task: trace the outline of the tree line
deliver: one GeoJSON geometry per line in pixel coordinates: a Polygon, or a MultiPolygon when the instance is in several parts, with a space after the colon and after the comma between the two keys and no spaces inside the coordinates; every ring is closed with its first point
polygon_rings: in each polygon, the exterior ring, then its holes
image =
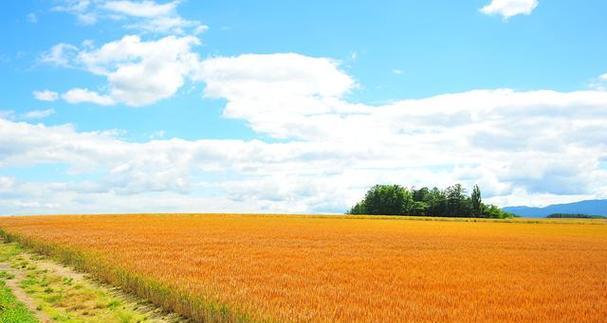
{"type": "Polygon", "coordinates": [[[607,217],[598,215],[580,214],[557,213],[554,213],[549,215],[548,214],[547,218],[579,218],[598,219],[603,219],[607,218],[607,217]]]}
{"type": "Polygon", "coordinates": [[[369,189],[364,198],[353,206],[347,213],[349,214],[390,215],[430,216],[447,217],[506,218],[514,216],[494,205],[483,203],[480,188],[476,184],[469,197],[465,190],[459,183],[442,190],[435,187],[431,189],[424,187],[419,189],[413,188],[407,188],[400,185],[376,185],[369,189]]]}

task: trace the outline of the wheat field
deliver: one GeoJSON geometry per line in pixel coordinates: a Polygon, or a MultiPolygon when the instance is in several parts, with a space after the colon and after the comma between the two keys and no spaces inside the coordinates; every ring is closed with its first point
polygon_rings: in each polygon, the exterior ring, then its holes
{"type": "Polygon", "coordinates": [[[8,217],[0,218],[0,226],[6,239],[15,240],[40,252],[45,253],[149,299],[166,308],[199,320],[224,321],[291,321],[295,322],[360,321],[522,321],[603,322],[607,316],[607,222],[601,221],[435,221],[426,219],[383,217],[279,216],[222,214],[165,215],[100,215],[8,217]]]}

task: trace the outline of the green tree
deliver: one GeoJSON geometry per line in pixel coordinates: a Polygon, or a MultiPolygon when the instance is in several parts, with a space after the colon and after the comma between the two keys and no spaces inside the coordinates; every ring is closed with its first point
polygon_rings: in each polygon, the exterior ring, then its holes
{"type": "Polygon", "coordinates": [[[357,203],[346,213],[355,215],[358,214],[367,214],[367,212],[363,201],[357,203]]]}
{"type": "Polygon", "coordinates": [[[447,208],[446,197],[443,191],[439,190],[436,186],[430,190],[427,198],[428,204],[428,208],[427,215],[434,216],[446,216],[446,210],[447,208]]]}
{"type": "Polygon", "coordinates": [[[483,212],[483,206],[480,189],[478,185],[474,185],[474,187],[471,196],[471,202],[472,210],[474,217],[481,217],[483,212]]]}
{"type": "Polygon", "coordinates": [[[423,187],[417,190],[413,188],[411,190],[413,198],[414,201],[418,202],[420,201],[427,202],[430,194],[430,190],[426,187],[423,187]]]}
{"type": "Polygon", "coordinates": [[[512,215],[506,212],[505,212],[498,207],[494,205],[490,204],[491,205],[486,205],[484,208],[484,217],[493,218],[507,218],[512,217],[512,215]]]}
{"type": "Polygon", "coordinates": [[[351,213],[356,214],[390,215],[403,215],[408,214],[411,210],[413,202],[411,192],[407,189],[399,185],[374,185],[366,194],[364,199],[352,208],[351,213]]]}
{"type": "Polygon", "coordinates": [[[423,201],[416,201],[414,200],[412,204],[411,208],[408,214],[407,215],[421,216],[425,216],[428,215],[429,208],[429,204],[427,202],[423,201]]]}
{"type": "Polygon", "coordinates": [[[447,198],[447,216],[460,217],[466,216],[466,201],[465,190],[460,183],[455,185],[447,187],[445,194],[447,198]]]}
{"type": "Polygon", "coordinates": [[[399,185],[376,185],[367,192],[363,200],[355,204],[347,213],[352,214],[393,215],[401,215],[469,217],[509,218],[515,215],[505,212],[495,205],[486,205],[482,203],[481,191],[478,185],[474,185],[471,196],[466,195],[466,191],[460,183],[441,190],[435,187],[431,189],[424,187],[419,189],[411,188],[411,190],[399,185]]]}

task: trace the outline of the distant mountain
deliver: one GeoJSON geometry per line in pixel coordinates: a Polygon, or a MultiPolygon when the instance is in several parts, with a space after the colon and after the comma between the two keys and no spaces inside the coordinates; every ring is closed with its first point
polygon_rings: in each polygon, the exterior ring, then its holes
{"type": "Polygon", "coordinates": [[[545,217],[551,214],[557,213],[568,214],[579,214],[598,215],[607,216],[607,200],[587,200],[564,204],[555,204],[540,208],[536,207],[519,206],[505,207],[502,210],[524,217],[545,217]]]}

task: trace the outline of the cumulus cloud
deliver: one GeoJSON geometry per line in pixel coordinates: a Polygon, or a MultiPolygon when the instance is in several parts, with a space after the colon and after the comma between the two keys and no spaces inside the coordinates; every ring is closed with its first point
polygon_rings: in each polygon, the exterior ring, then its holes
{"type": "Polygon", "coordinates": [[[141,106],[151,104],[174,95],[198,64],[199,60],[198,55],[190,50],[201,42],[196,36],[209,28],[198,21],[184,19],[176,10],[181,1],[173,1],[161,3],[150,0],[137,1],[123,0],[61,0],[52,10],[74,14],[82,24],[94,24],[101,20],[119,21],[123,27],[143,33],[170,34],[170,36],[143,41],[139,35],[127,35],[118,40],[109,42],[96,49],[92,41],[86,39],[80,46],[66,43],[58,43],[41,55],[40,62],[63,67],[80,69],[105,78],[108,84],[103,87],[109,90],[105,93],[100,93],[77,87],[61,95],[68,103],[79,103],[86,102],[103,105],[109,105],[122,103],[131,106],[141,106]]]}
{"type": "MultiPolygon", "coordinates": [[[[269,112],[286,114],[288,109],[301,109],[309,114],[318,114],[341,108],[358,109],[352,105],[343,106],[336,100],[356,86],[355,81],[348,75],[339,70],[339,62],[328,58],[312,57],[291,53],[282,53],[266,55],[243,55],[236,57],[218,57],[202,60],[193,48],[201,43],[197,36],[167,36],[156,40],[142,41],[140,36],[128,35],[118,40],[106,43],[97,48],[88,42],[80,48],[69,44],[57,44],[43,56],[43,61],[61,66],[75,67],[107,79],[109,91],[102,96],[109,99],[103,100],[85,100],[102,104],[123,103],[130,106],[144,106],[172,96],[179,90],[187,80],[206,82],[205,96],[210,97],[229,97],[233,99],[225,111],[225,115],[231,117],[245,117],[238,114],[246,111],[237,107],[250,101],[263,100],[264,96],[271,92],[275,99],[272,104],[263,108],[269,112]]],[[[86,101],[74,99],[67,102],[77,103],[86,101]]]]}
{"type": "Polygon", "coordinates": [[[79,88],[73,89],[62,95],[63,99],[70,103],[88,102],[103,105],[110,105],[118,103],[123,103],[130,106],[141,106],[150,104],[169,97],[175,94],[199,63],[199,55],[193,52],[192,48],[200,43],[199,39],[194,36],[186,36],[182,37],[168,36],[156,40],[142,41],[140,37],[135,35],[129,35],[118,40],[104,44],[97,49],[91,44],[82,45],[82,49],[72,45],[62,44],[57,45],[51,49],[49,56],[45,61],[64,66],[71,66],[105,78],[108,83],[109,93],[102,94],[79,88]],[[64,48],[70,48],[70,55],[64,55],[64,48]]]}
{"type": "MultiPolygon", "coordinates": [[[[375,106],[348,102],[344,97],[357,83],[335,61],[292,54],[277,54],[214,58],[204,62],[192,77],[207,82],[204,95],[226,99],[226,116],[243,120],[259,133],[287,139],[276,143],[271,141],[154,139],[146,142],[135,143],[124,140],[115,132],[80,132],[70,125],[46,126],[0,119],[0,167],[36,165],[42,163],[67,165],[70,174],[96,174],[102,178],[94,182],[60,183],[12,183],[18,196],[2,197],[2,205],[11,205],[16,210],[48,209],[50,213],[80,207],[107,210],[132,210],[137,206],[126,201],[151,201],[154,197],[165,202],[141,205],[138,210],[209,210],[295,212],[341,212],[358,199],[369,186],[378,183],[400,183],[406,185],[434,185],[442,187],[459,181],[469,187],[476,183],[482,185],[486,200],[506,204],[544,203],[594,197],[607,197],[607,171],[601,163],[606,157],[607,92],[594,90],[567,92],[550,91],[476,90],[401,101],[375,106]],[[37,205],[17,206],[28,201],[37,205]],[[37,186],[41,191],[29,192],[37,186]]],[[[94,58],[102,71],[115,60],[102,58],[107,49],[94,58]]]]}
{"type": "Polygon", "coordinates": [[[538,0],[491,0],[491,2],[485,6],[480,9],[481,12],[488,15],[499,15],[506,19],[518,15],[528,15],[532,13],[534,9],[538,6],[538,0]]]}
{"type": "Polygon", "coordinates": [[[58,99],[58,93],[53,91],[47,90],[41,90],[39,91],[34,91],[33,94],[34,96],[37,100],[50,102],[54,101],[58,99]]]}
{"type": "Polygon", "coordinates": [[[340,71],[336,61],[326,58],[311,57],[293,53],[265,54],[264,55],[248,54],[235,57],[221,57],[208,59],[203,62],[199,71],[201,78],[207,83],[206,94],[210,96],[261,96],[260,94],[254,95],[250,92],[259,91],[266,92],[270,90],[290,96],[296,95],[303,96],[340,97],[353,87],[354,83],[350,76],[340,71]]]}
{"type": "Polygon", "coordinates": [[[290,53],[261,55],[243,55],[235,57],[225,57],[211,58],[202,62],[195,76],[206,83],[204,96],[227,99],[228,103],[224,111],[225,117],[246,119],[254,130],[270,134],[277,137],[289,137],[289,133],[297,130],[290,126],[304,126],[303,132],[310,133],[314,131],[312,124],[308,125],[298,121],[301,115],[314,116],[320,119],[341,113],[356,112],[366,110],[356,105],[343,104],[340,98],[357,85],[352,78],[340,70],[337,62],[331,59],[311,57],[290,53]]]}

